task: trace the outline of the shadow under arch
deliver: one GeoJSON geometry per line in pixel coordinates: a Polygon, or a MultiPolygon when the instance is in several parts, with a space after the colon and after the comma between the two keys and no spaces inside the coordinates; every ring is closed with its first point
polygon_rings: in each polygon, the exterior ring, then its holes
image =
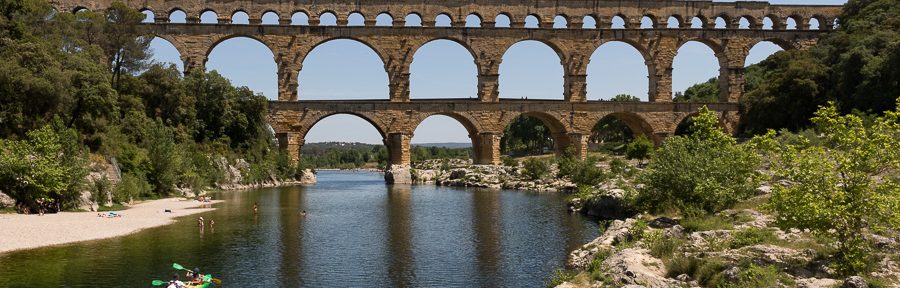
{"type": "Polygon", "coordinates": [[[631,137],[635,138],[639,136],[645,136],[651,139],[653,138],[653,129],[649,122],[639,115],[635,113],[627,112],[613,112],[605,115],[598,120],[595,125],[600,122],[611,117],[621,121],[632,133],[631,137]]]}

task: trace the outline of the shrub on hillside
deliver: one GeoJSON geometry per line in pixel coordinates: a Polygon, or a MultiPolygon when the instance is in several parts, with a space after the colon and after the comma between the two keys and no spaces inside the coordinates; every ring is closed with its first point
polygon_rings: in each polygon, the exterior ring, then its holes
{"type": "Polygon", "coordinates": [[[757,171],[760,163],[760,158],[753,149],[737,144],[734,138],[719,128],[716,114],[703,106],[695,118],[690,135],[671,137],[656,151],[647,168],[639,180],[644,186],[636,199],[638,207],[654,212],[675,208],[685,215],[693,216],[717,212],[730,207],[739,201],[747,199],[753,195],[762,177],[757,171]]]}
{"type": "Polygon", "coordinates": [[[641,162],[649,158],[652,151],[653,151],[654,145],[646,136],[641,135],[633,141],[626,146],[626,159],[637,159],[641,162]]]}
{"type": "Polygon", "coordinates": [[[900,107],[895,111],[889,111],[869,124],[857,115],[840,116],[834,104],[819,109],[812,121],[819,130],[826,146],[786,145],[779,147],[772,164],[775,177],[793,185],[775,185],[768,208],[777,213],[776,222],[783,226],[810,230],[815,234],[833,239],[837,247],[838,271],[846,275],[857,274],[867,270],[869,263],[867,255],[871,249],[864,237],[864,232],[891,229],[900,229],[900,179],[885,176],[900,170],[900,107]]]}
{"type": "Polygon", "coordinates": [[[542,178],[548,174],[549,170],[549,164],[546,162],[536,158],[529,158],[523,162],[523,167],[524,169],[523,174],[528,178],[532,180],[537,180],[542,178]]]}

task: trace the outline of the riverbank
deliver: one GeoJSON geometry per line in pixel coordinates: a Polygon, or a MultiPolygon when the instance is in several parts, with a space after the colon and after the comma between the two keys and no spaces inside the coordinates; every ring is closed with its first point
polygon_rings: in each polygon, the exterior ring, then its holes
{"type": "Polygon", "coordinates": [[[223,202],[219,200],[204,203],[176,198],[153,200],[131,205],[129,209],[122,211],[123,217],[111,218],[98,217],[98,212],[65,212],[44,215],[0,214],[0,253],[27,249],[123,236],[145,229],[166,225],[175,221],[175,218],[215,210],[210,205],[223,202]]]}

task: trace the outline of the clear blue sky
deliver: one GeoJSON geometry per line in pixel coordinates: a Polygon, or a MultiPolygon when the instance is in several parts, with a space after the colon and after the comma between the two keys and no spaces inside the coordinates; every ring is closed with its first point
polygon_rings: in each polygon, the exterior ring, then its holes
{"type": "MultiPolygon", "coordinates": [[[[388,79],[381,61],[372,50],[360,43],[350,40],[335,40],[319,46],[308,55],[299,76],[299,98],[312,100],[343,99],[388,99],[388,79]]],[[[442,98],[468,98],[477,96],[477,71],[471,55],[461,46],[453,42],[444,40],[429,43],[416,52],[411,69],[411,99],[442,98]]],[[[524,41],[514,45],[505,53],[500,69],[500,94],[502,98],[563,99],[563,73],[559,58],[548,46],[536,41],[524,41]]],[[[612,42],[603,45],[593,53],[588,70],[588,100],[607,99],[622,93],[634,95],[646,101],[648,85],[646,64],[636,49],[624,43],[612,42]]],[[[270,99],[277,99],[277,68],[271,53],[263,44],[247,38],[235,38],[219,44],[212,52],[207,63],[207,70],[216,70],[237,85],[246,86],[270,99]]],[[[718,75],[719,65],[710,48],[697,42],[689,42],[680,48],[673,64],[673,91],[683,91],[688,87],[718,75]]],[[[375,128],[360,118],[347,115],[334,115],[323,120],[312,128],[306,138],[307,143],[327,141],[347,141],[381,144],[382,140],[375,128]]],[[[415,131],[412,143],[457,142],[470,142],[467,133],[461,124],[446,116],[433,116],[426,119],[415,131]]],[[[161,39],[155,39],[151,44],[155,61],[173,63],[183,69],[178,53],[171,44],[161,39]]],[[[763,42],[753,47],[747,60],[748,65],[758,62],[782,49],[769,42],[763,42]]],[[[847,0],[772,0],[776,4],[844,4],[847,0]]],[[[202,22],[214,22],[215,15],[206,14],[201,17],[202,22]]],[[[235,23],[246,23],[247,15],[235,15],[235,23]]],[[[350,25],[362,24],[362,17],[350,17],[350,25]]],[[[275,22],[270,17],[263,17],[264,23],[275,22]]]]}

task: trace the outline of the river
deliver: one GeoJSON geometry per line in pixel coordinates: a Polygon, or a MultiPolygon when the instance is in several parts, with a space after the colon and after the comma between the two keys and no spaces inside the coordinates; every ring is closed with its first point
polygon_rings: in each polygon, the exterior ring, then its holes
{"type": "Polygon", "coordinates": [[[170,267],[173,262],[201,270],[223,280],[227,287],[542,287],[553,271],[563,266],[567,253],[597,236],[597,224],[583,217],[566,213],[563,195],[502,190],[467,189],[426,186],[387,186],[380,173],[321,171],[316,185],[214,193],[214,198],[226,200],[214,211],[184,218],[171,225],[149,229],[124,237],[0,254],[0,287],[149,287],[152,279],[169,280],[174,272],[170,267]],[[217,223],[200,230],[195,219],[200,216],[217,223]],[[252,210],[253,203],[258,203],[259,211],[255,216],[252,210]]]}

